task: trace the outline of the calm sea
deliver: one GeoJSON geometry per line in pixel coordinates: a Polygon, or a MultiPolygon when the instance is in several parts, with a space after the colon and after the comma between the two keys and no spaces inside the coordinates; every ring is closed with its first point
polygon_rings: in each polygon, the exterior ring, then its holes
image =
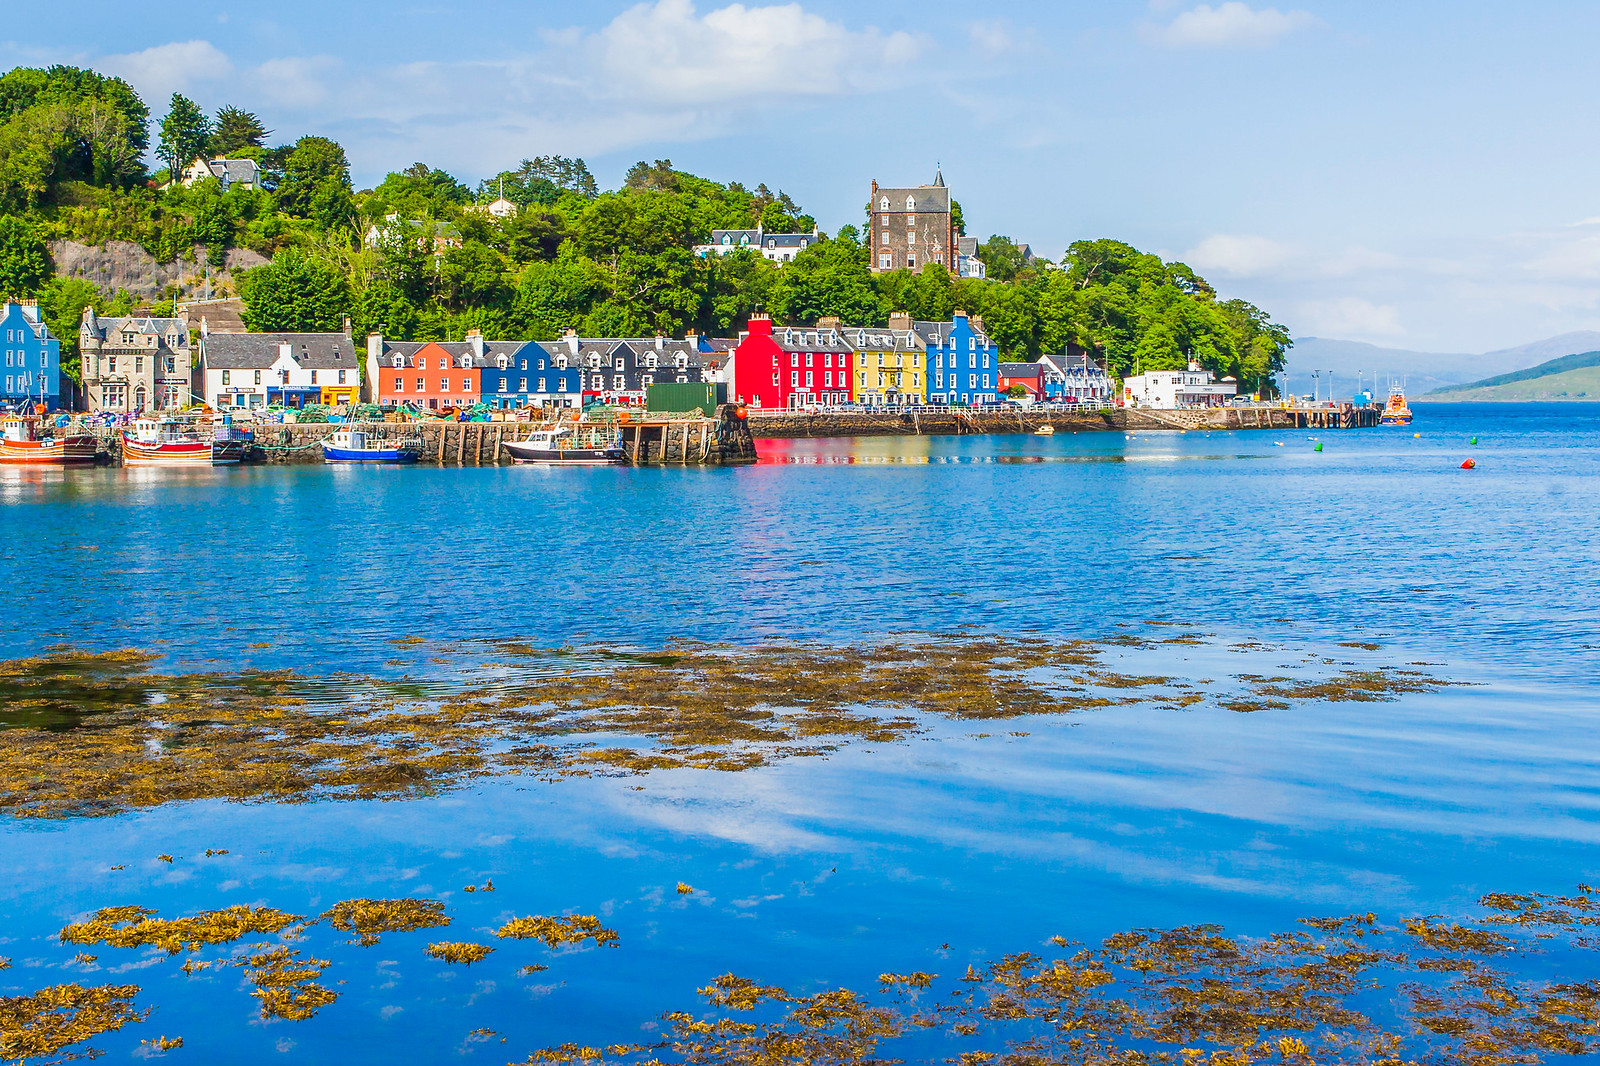
{"type": "Polygon", "coordinates": [[[1174,622],[1215,636],[1169,653],[1167,672],[1214,679],[1242,669],[1227,644],[1260,641],[1288,662],[1319,656],[1426,667],[1460,685],[1384,703],[1318,703],[1262,714],[1124,708],[986,727],[943,721],[906,743],[855,745],[746,772],[676,771],[545,784],[512,777],[412,801],[275,806],[201,802],[106,818],[0,822],[1,995],[69,980],[138,982],[152,1020],[94,1041],[120,1062],[156,1033],[183,1036],[192,1062],[511,1061],[547,1044],[638,1039],[664,1010],[694,1009],[694,989],[729,971],[804,991],[872,985],[884,971],[950,972],[1061,936],[1088,941],[1125,928],[1215,921],[1241,933],[1271,933],[1303,916],[1379,909],[1389,916],[1460,912],[1485,891],[1565,891],[1600,874],[1600,405],[1434,405],[1408,430],[1126,434],[762,442],[763,462],[749,469],[282,469],[0,472],[0,653],[10,659],[57,645],[160,650],[173,670],[270,667],[383,674],[403,636],[467,646],[491,638],[651,649],[675,638],[741,643],[768,636],[862,645],[904,631],[1102,637],[1174,622]],[[510,949],[466,970],[421,958],[424,931],[353,949],[327,929],[306,935],[342,997],[308,1022],[261,1024],[238,969],[188,976],[137,953],[101,949],[98,970],[74,964],[54,933],[97,907],[138,902],[170,916],[242,902],[313,914],[342,898],[441,897],[456,916],[450,939],[481,939],[510,914],[598,913],[622,935],[621,947],[559,955],[531,979],[510,949]],[[462,893],[492,878],[495,893],[462,893]]]}

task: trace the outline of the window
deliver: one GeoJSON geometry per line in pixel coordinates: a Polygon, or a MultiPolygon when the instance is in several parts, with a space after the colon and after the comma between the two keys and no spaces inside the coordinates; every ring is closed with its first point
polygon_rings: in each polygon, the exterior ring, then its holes
{"type": "Polygon", "coordinates": [[[346,384],[346,370],[340,369],[337,373],[337,383],[341,385],[346,384]]]}
{"type": "Polygon", "coordinates": [[[392,358],[392,367],[396,369],[400,369],[404,367],[404,357],[397,354],[392,358]]]}
{"type": "Polygon", "coordinates": [[[916,234],[914,230],[907,233],[907,241],[908,245],[914,245],[916,242],[916,234]]]}
{"type": "Polygon", "coordinates": [[[318,385],[318,371],[312,370],[310,373],[310,385],[318,385]]]}
{"type": "Polygon", "coordinates": [[[780,383],[780,377],[779,373],[775,371],[772,376],[772,384],[777,387],[780,383]]]}
{"type": "Polygon", "coordinates": [[[791,354],[791,368],[797,368],[799,365],[799,354],[796,352],[791,354]]]}
{"type": "Polygon", "coordinates": [[[613,380],[613,388],[617,391],[621,391],[625,389],[625,377],[621,374],[616,374],[613,380]]]}
{"type": "Polygon", "coordinates": [[[603,374],[597,372],[593,376],[592,386],[593,390],[598,391],[603,390],[604,386],[604,378],[603,374]]]}
{"type": "Polygon", "coordinates": [[[462,387],[461,391],[470,393],[472,390],[472,383],[470,378],[462,378],[462,387]]]}
{"type": "Polygon", "coordinates": [[[134,342],[134,335],[130,332],[123,332],[121,335],[121,343],[125,346],[131,346],[134,342]]]}
{"type": "Polygon", "coordinates": [[[505,393],[509,391],[508,386],[508,379],[504,377],[500,377],[498,391],[501,393],[505,393]]]}
{"type": "Polygon", "coordinates": [[[880,210],[887,211],[890,209],[890,203],[888,198],[885,196],[880,199],[880,210]]]}
{"type": "Polygon", "coordinates": [[[392,391],[396,393],[400,393],[404,391],[403,378],[397,376],[393,380],[393,387],[392,391]]]}
{"type": "Polygon", "coordinates": [[[877,355],[877,365],[883,368],[886,364],[886,357],[884,353],[880,352],[877,355]]]}
{"type": "Polygon", "coordinates": [[[791,370],[791,387],[798,387],[799,383],[799,372],[795,370],[791,370]]]}
{"type": "Polygon", "coordinates": [[[991,384],[990,378],[990,374],[983,374],[983,388],[989,388],[991,384]]]}
{"type": "Polygon", "coordinates": [[[883,254],[879,256],[879,265],[880,269],[890,269],[892,266],[892,256],[889,254],[883,254]]]}
{"type": "Polygon", "coordinates": [[[440,387],[439,391],[444,392],[450,391],[450,383],[448,378],[440,378],[440,387]]]}
{"type": "Polygon", "coordinates": [[[885,246],[889,245],[890,241],[890,235],[888,231],[884,230],[881,235],[881,243],[885,246]]]}
{"type": "Polygon", "coordinates": [[[916,264],[916,258],[914,254],[907,254],[907,268],[914,268],[916,264]]]}
{"type": "Polygon", "coordinates": [[[261,385],[261,371],[256,369],[253,373],[253,384],[257,385],[261,385]]]}
{"type": "Polygon", "coordinates": [[[7,375],[5,381],[5,389],[7,393],[12,393],[15,389],[13,376],[7,375]]]}
{"type": "Polygon", "coordinates": [[[224,387],[231,385],[231,374],[229,370],[222,370],[221,382],[224,387]]]}
{"type": "Polygon", "coordinates": [[[169,374],[175,373],[175,357],[168,357],[166,361],[166,372],[169,374]]]}
{"type": "Polygon", "coordinates": [[[806,386],[809,388],[814,385],[814,371],[806,371],[806,386]]]}
{"type": "Polygon", "coordinates": [[[416,391],[420,393],[425,391],[424,378],[418,377],[415,383],[416,387],[416,391]]]}
{"type": "Polygon", "coordinates": [[[144,369],[144,359],[141,355],[135,358],[135,373],[142,373],[144,369]]]}
{"type": "Polygon", "coordinates": [[[827,371],[824,375],[824,386],[831,389],[833,382],[833,375],[831,371],[827,371]]]}
{"type": "Polygon", "coordinates": [[[977,375],[973,374],[969,374],[969,388],[977,388],[977,375]]]}
{"type": "Polygon", "coordinates": [[[642,375],[642,384],[647,387],[654,383],[654,374],[646,374],[642,375]]]}
{"type": "Polygon", "coordinates": [[[503,371],[507,369],[509,365],[509,358],[503,354],[497,357],[497,368],[503,371]]]}
{"type": "Polygon", "coordinates": [[[814,353],[807,352],[806,357],[806,366],[809,368],[815,366],[815,357],[814,353]]]}
{"type": "Polygon", "coordinates": [[[48,366],[48,361],[49,357],[48,352],[41,351],[40,356],[40,368],[45,370],[48,366]]]}
{"type": "Polygon", "coordinates": [[[914,197],[908,196],[906,200],[906,208],[907,212],[914,212],[916,208],[916,202],[914,197]]]}

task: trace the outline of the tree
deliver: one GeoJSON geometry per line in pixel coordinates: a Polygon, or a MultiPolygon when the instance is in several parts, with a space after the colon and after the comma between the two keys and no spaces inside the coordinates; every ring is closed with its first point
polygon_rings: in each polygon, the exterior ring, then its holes
{"type": "Polygon", "coordinates": [[[550,155],[521,160],[517,169],[502,172],[494,178],[480,182],[477,193],[478,202],[487,202],[501,195],[501,189],[507,199],[525,208],[531,204],[554,206],[564,194],[570,193],[592,200],[599,195],[598,185],[583,160],[550,155]]]}
{"type": "Polygon", "coordinates": [[[296,248],[281,251],[269,264],[254,268],[240,275],[239,288],[246,305],[243,319],[252,332],[330,332],[342,328],[342,319],[349,307],[349,287],[343,276],[325,263],[310,259],[296,248]]]}
{"type": "Polygon", "coordinates": [[[206,149],[212,133],[211,125],[205,114],[193,101],[178,93],[174,93],[171,98],[168,116],[161,122],[158,156],[167,163],[171,180],[180,180],[182,170],[202,152],[206,149]]]}
{"type": "Polygon", "coordinates": [[[105,310],[105,303],[95,285],[86,279],[56,276],[50,279],[38,291],[41,314],[50,331],[59,341],[61,370],[74,381],[81,381],[78,341],[78,332],[84,307],[94,306],[98,312],[105,310]]]}
{"type": "Polygon", "coordinates": [[[26,219],[15,215],[0,215],[0,296],[13,298],[32,297],[52,272],[44,237],[39,230],[26,219]]]}
{"type": "Polygon", "coordinates": [[[267,130],[255,114],[230,106],[224,106],[218,111],[211,134],[209,150],[216,155],[222,157],[234,156],[242,150],[264,148],[266,138],[273,131],[267,130]]]}
{"type": "Polygon", "coordinates": [[[346,154],[338,143],[324,137],[308,136],[300,139],[286,158],[283,178],[277,190],[279,207],[287,213],[313,221],[325,231],[353,224],[355,209],[346,154]]]}
{"type": "Polygon", "coordinates": [[[18,114],[40,104],[94,102],[115,113],[135,152],[142,153],[149,147],[148,132],[149,111],[135,91],[123,79],[102,75],[86,69],[57,65],[44,70],[28,68],[17,68],[0,77],[0,123],[7,122],[18,114]]]}
{"type": "Polygon", "coordinates": [[[1026,397],[1030,391],[1026,385],[1020,383],[1009,386],[1006,392],[1006,396],[1014,398],[1019,398],[1026,397]]]}

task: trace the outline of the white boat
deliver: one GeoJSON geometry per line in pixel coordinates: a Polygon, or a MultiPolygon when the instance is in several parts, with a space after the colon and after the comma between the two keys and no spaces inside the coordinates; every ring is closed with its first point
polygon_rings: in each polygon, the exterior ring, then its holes
{"type": "Polygon", "coordinates": [[[503,446],[517,463],[529,463],[571,465],[609,465],[623,461],[620,432],[613,426],[579,422],[539,426],[523,441],[504,442],[503,446]]]}
{"type": "Polygon", "coordinates": [[[249,433],[234,430],[228,426],[214,426],[206,434],[190,423],[174,419],[141,418],[135,421],[133,427],[122,434],[122,452],[125,465],[194,466],[232,465],[243,461],[250,439],[249,433]]]}
{"type": "Polygon", "coordinates": [[[1055,431],[1054,427],[1049,424],[1044,424],[1037,428],[1033,431],[1034,435],[1041,436],[1050,436],[1054,435],[1055,431]]]}

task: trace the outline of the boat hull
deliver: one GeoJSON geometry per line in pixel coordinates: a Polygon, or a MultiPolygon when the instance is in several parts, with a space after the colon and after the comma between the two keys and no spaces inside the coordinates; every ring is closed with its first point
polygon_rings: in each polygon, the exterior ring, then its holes
{"type": "Polygon", "coordinates": [[[170,441],[158,443],[147,443],[131,440],[124,435],[122,446],[124,466],[202,467],[239,464],[244,457],[245,447],[242,441],[170,441]]]}
{"type": "Polygon", "coordinates": [[[516,462],[522,464],[561,465],[613,465],[624,461],[620,448],[608,447],[555,449],[535,448],[524,442],[506,442],[503,446],[516,462]]]}
{"type": "Polygon", "coordinates": [[[418,450],[407,448],[382,448],[370,449],[340,448],[324,444],[323,447],[325,462],[332,464],[374,464],[393,465],[415,463],[419,458],[418,450]]]}
{"type": "Polygon", "coordinates": [[[1382,414],[1379,419],[1380,425],[1391,426],[1407,426],[1411,425],[1413,421],[1413,416],[1409,413],[1404,414],[1382,414]]]}
{"type": "Polygon", "coordinates": [[[0,440],[0,464],[11,465],[73,465],[94,463],[97,444],[91,435],[75,435],[70,437],[30,441],[0,440]]]}

